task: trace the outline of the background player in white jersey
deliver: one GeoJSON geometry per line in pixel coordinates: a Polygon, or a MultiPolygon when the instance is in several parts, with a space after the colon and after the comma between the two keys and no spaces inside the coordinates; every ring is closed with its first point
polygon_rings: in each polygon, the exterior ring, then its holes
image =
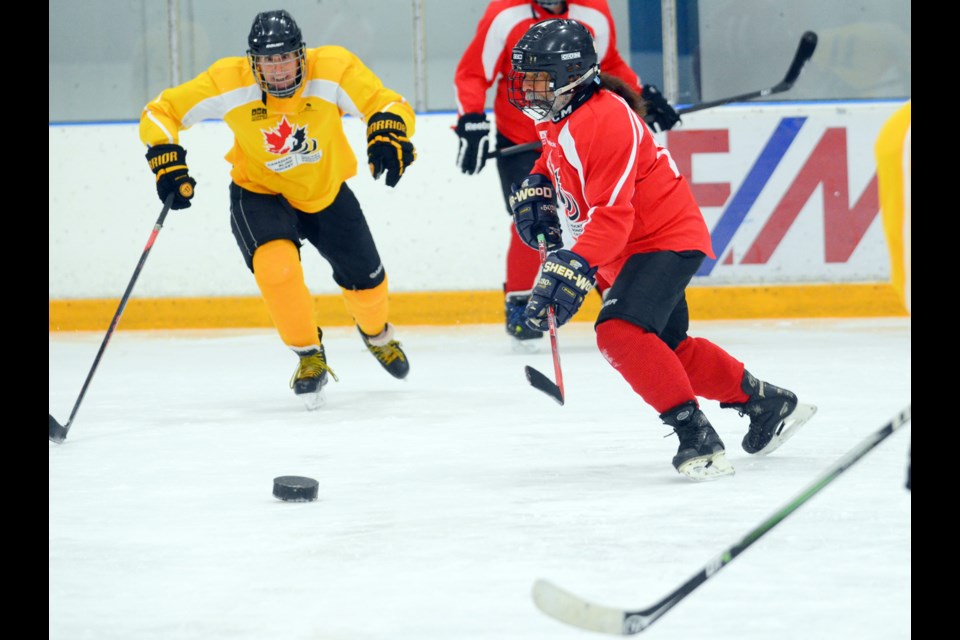
{"type": "MultiPolygon", "coordinates": [[[[596,36],[602,65],[606,73],[618,77],[635,90],[642,91],[647,104],[649,121],[660,130],[671,129],[680,118],[656,87],[649,84],[641,86],[639,78],[618,53],[616,27],[606,0],[495,0],[490,3],[456,69],[455,88],[459,115],[456,127],[459,144],[457,164],[463,173],[474,175],[485,167],[485,154],[492,147],[490,123],[484,111],[488,89],[496,82],[493,109],[496,127],[496,146],[500,149],[536,141],[537,137],[532,122],[510,106],[507,96],[506,79],[510,70],[510,52],[520,38],[534,22],[550,18],[569,18],[579,20],[596,36]]],[[[531,330],[522,322],[521,315],[529,296],[533,280],[540,265],[538,253],[529,249],[519,238],[511,224],[504,285],[506,332],[518,341],[515,346],[535,344],[524,341],[542,338],[542,334],[531,330]]],[[[540,152],[535,150],[498,158],[497,164],[504,201],[510,214],[508,202],[510,187],[528,175],[540,152]]]]}

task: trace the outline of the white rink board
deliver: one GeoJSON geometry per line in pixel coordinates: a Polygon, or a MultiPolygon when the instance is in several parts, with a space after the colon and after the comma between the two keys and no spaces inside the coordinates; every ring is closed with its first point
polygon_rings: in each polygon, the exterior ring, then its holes
{"type": "MultiPolygon", "coordinates": [[[[874,171],[873,142],[884,120],[899,106],[898,102],[721,106],[686,116],[680,128],[660,135],[677,158],[685,152],[692,185],[714,184],[730,193],[720,204],[708,198],[701,202],[720,260],[708,275],[696,276],[693,286],[886,281],[890,274],[879,213],[864,204],[874,171]],[[770,224],[778,210],[781,218],[794,211],[780,238],[770,239],[770,224]],[[846,177],[824,162],[839,151],[846,153],[846,177]],[[830,245],[848,248],[840,261],[826,251],[830,245]],[[752,251],[769,253],[759,263],[742,261],[752,251]],[[794,123],[795,135],[783,142],[784,123],[794,123]],[[750,206],[737,214],[735,204],[747,200],[750,206]],[[831,177],[816,183],[818,171],[831,177]],[[858,216],[869,223],[855,229],[858,216]]],[[[394,190],[373,181],[366,168],[364,128],[351,117],[343,121],[359,160],[359,174],[348,182],[361,202],[376,239],[394,292],[495,290],[501,288],[510,220],[503,203],[495,166],[490,165],[478,176],[463,175],[455,166],[457,138],[450,128],[457,118],[451,113],[419,115],[414,139],[419,157],[394,190]]],[[[134,122],[102,125],[58,125],[49,127],[49,298],[65,299],[118,297],[125,288],[161,209],[134,122]]],[[[233,139],[223,122],[210,120],[181,133],[191,172],[199,184],[192,208],[170,213],[137,283],[137,297],[257,296],[257,289],[230,232],[228,199],[229,167],[223,158],[233,139]]],[[[338,293],[327,264],[309,247],[302,253],[308,285],[315,295],[338,293]]]]}

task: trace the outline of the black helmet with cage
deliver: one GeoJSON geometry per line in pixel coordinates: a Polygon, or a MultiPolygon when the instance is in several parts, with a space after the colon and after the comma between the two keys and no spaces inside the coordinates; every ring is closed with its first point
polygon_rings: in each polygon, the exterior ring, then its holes
{"type": "Polygon", "coordinates": [[[578,21],[566,19],[550,19],[533,24],[512,50],[512,69],[508,76],[508,98],[511,104],[535,120],[541,120],[571,111],[590,95],[599,82],[598,58],[593,37],[585,26],[578,21]],[[564,111],[567,106],[573,107],[568,111],[564,111]]]}
{"type": "Polygon", "coordinates": [[[300,29],[290,14],[284,10],[273,10],[259,13],[254,19],[248,38],[248,47],[247,56],[256,79],[263,91],[278,98],[285,98],[293,95],[302,84],[305,70],[305,46],[300,29]],[[281,84],[266,81],[264,74],[264,69],[280,69],[279,65],[296,58],[297,65],[295,78],[281,84]]]}

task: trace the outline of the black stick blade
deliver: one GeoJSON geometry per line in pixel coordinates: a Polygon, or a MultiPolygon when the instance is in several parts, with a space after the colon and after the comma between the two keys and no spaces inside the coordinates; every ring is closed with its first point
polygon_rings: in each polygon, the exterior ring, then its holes
{"type": "Polygon", "coordinates": [[[525,370],[526,376],[530,384],[535,388],[547,394],[557,401],[560,405],[564,405],[564,398],[559,386],[554,383],[546,376],[530,366],[525,366],[525,370]]]}
{"type": "Polygon", "coordinates": [[[59,424],[57,420],[50,413],[49,420],[49,440],[58,444],[63,443],[67,435],[67,428],[59,424]]]}
{"type": "Polygon", "coordinates": [[[818,37],[816,33],[812,31],[807,31],[803,35],[798,46],[798,49],[785,77],[782,84],[792,86],[798,78],[805,63],[810,59],[814,52],[818,41],[818,37]]]}

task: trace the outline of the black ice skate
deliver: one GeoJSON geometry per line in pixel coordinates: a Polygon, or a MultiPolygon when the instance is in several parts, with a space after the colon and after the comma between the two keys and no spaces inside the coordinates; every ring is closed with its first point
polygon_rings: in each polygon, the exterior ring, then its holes
{"type": "Polygon", "coordinates": [[[409,362],[399,342],[394,339],[394,330],[393,325],[387,323],[384,330],[376,336],[367,336],[358,326],[357,328],[367,348],[376,358],[383,368],[395,378],[402,379],[406,377],[409,371],[409,362]]]}
{"type": "Polygon", "coordinates": [[[797,432],[816,412],[816,406],[798,402],[796,395],[790,391],[759,380],[745,370],[740,388],[751,398],[745,403],[720,403],[721,408],[732,408],[737,410],[741,416],[747,415],[750,419],[749,429],[742,442],[743,449],[750,454],[767,455],[776,449],[797,432]]]}
{"type": "MultiPolygon", "coordinates": [[[[306,347],[296,351],[300,358],[298,367],[290,381],[290,385],[296,395],[302,399],[308,410],[316,410],[325,403],[324,387],[328,382],[328,375],[337,380],[336,376],[326,361],[324,348],[321,343],[319,347],[306,347]]],[[[318,327],[318,338],[322,343],[322,332],[318,327]]]]}
{"type": "Polygon", "coordinates": [[[537,352],[539,343],[533,341],[543,338],[543,332],[537,331],[528,327],[523,320],[523,312],[529,299],[529,295],[523,296],[512,294],[505,298],[505,311],[506,331],[512,338],[512,346],[514,351],[525,353],[537,352]]]}
{"type": "Polygon", "coordinates": [[[700,481],[717,479],[721,477],[734,474],[734,467],[726,460],[724,444],[701,410],[697,408],[695,402],[688,402],[660,415],[662,421],[674,429],[680,440],[679,449],[672,462],[677,471],[690,479],[700,481]]]}

